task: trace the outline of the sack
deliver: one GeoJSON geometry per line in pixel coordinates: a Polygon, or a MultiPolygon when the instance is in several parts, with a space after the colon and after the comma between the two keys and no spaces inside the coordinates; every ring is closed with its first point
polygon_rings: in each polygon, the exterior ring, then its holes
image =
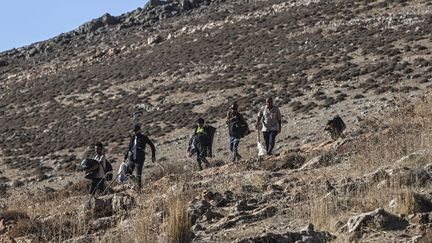
{"type": "Polygon", "coordinates": [[[127,168],[127,163],[123,162],[122,162],[120,166],[118,171],[118,175],[119,175],[117,179],[118,181],[118,182],[122,183],[126,180],[127,168]]]}
{"type": "Polygon", "coordinates": [[[262,156],[266,154],[267,152],[265,147],[260,141],[260,133],[261,132],[257,131],[258,132],[257,137],[257,142],[258,156],[262,156]]]}
{"type": "Polygon", "coordinates": [[[113,178],[113,168],[111,164],[107,159],[106,162],[106,167],[104,168],[105,174],[105,180],[107,181],[111,181],[113,178]]]}

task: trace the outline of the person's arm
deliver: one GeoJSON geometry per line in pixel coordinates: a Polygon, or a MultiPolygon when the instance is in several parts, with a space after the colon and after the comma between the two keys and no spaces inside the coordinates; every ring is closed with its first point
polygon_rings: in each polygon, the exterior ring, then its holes
{"type": "Polygon", "coordinates": [[[279,126],[279,134],[281,131],[281,124],[282,116],[280,111],[278,107],[277,112],[277,118],[279,126]]]}
{"type": "Polygon", "coordinates": [[[258,129],[259,123],[262,117],[262,109],[263,111],[262,107],[259,111],[258,115],[257,116],[257,121],[255,126],[257,130],[258,129]]]}
{"type": "Polygon", "coordinates": [[[147,143],[150,147],[152,151],[152,162],[155,162],[156,160],[156,150],[154,145],[152,141],[146,136],[145,137],[145,143],[147,143]]]}
{"type": "Polygon", "coordinates": [[[127,151],[126,151],[124,156],[124,160],[127,160],[128,159],[128,155],[132,148],[133,144],[133,138],[134,140],[133,136],[130,140],[130,143],[129,143],[127,151]]]}
{"type": "Polygon", "coordinates": [[[230,111],[227,112],[226,120],[226,124],[229,124],[230,122],[230,111]]]}

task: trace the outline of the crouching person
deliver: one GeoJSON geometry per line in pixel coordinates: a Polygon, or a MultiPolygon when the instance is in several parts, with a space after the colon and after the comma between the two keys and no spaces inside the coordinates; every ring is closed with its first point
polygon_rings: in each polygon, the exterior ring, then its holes
{"type": "Polygon", "coordinates": [[[98,189],[102,192],[104,191],[104,185],[105,171],[107,159],[103,151],[103,146],[101,142],[97,142],[99,143],[96,143],[94,148],[96,154],[91,158],[99,163],[95,164],[91,170],[95,170],[95,174],[94,176],[91,180],[89,187],[89,193],[93,195],[95,195],[95,194],[98,189]]]}

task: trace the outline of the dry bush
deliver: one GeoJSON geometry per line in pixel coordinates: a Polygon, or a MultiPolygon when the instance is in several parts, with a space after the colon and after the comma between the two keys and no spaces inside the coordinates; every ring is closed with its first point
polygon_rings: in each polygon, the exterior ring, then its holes
{"type": "Polygon", "coordinates": [[[167,205],[167,209],[163,219],[162,231],[166,236],[168,242],[179,242],[177,243],[190,242],[191,240],[191,234],[190,230],[191,224],[189,216],[187,210],[187,197],[183,194],[176,195],[172,195],[168,200],[167,205]]]}

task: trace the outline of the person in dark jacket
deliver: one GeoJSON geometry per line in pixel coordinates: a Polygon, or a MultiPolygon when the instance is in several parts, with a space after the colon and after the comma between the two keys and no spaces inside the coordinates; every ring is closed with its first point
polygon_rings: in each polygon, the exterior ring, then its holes
{"type": "Polygon", "coordinates": [[[249,133],[249,129],[248,128],[247,123],[243,117],[238,111],[238,105],[235,103],[233,103],[230,108],[227,114],[226,123],[228,125],[229,131],[229,139],[230,149],[232,156],[232,162],[237,161],[241,159],[241,157],[238,152],[238,148],[240,140],[242,137],[249,133]]]}
{"type": "Polygon", "coordinates": [[[142,134],[140,125],[135,125],[133,130],[134,134],[131,138],[129,143],[128,150],[125,155],[125,160],[127,160],[129,155],[129,161],[127,167],[128,174],[131,175],[136,166],[136,173],[135,180],[139,188],[143,187],[142,186],[142,172],[145,159],[145,147],[147,143],[152,151],[152,162],[156,162],[156,150],[154,145],[150,139],[145,135],[142,134]]]}
{"type": "Polygon", "coordinates": [[[197,156],[197,160],[200,170],[202,170],[202,162],[207,166],[205,167],[210,167],[210,164],[206,158],[207,157],[212,157],[212,143],[215,132],[215,128],[211,126],[204,125],[205,121],[202,117],[197,120],[197,125],[194,130],[194,134],[190,140],[188,150],[191,155],[196,152],[197,156]]]}

